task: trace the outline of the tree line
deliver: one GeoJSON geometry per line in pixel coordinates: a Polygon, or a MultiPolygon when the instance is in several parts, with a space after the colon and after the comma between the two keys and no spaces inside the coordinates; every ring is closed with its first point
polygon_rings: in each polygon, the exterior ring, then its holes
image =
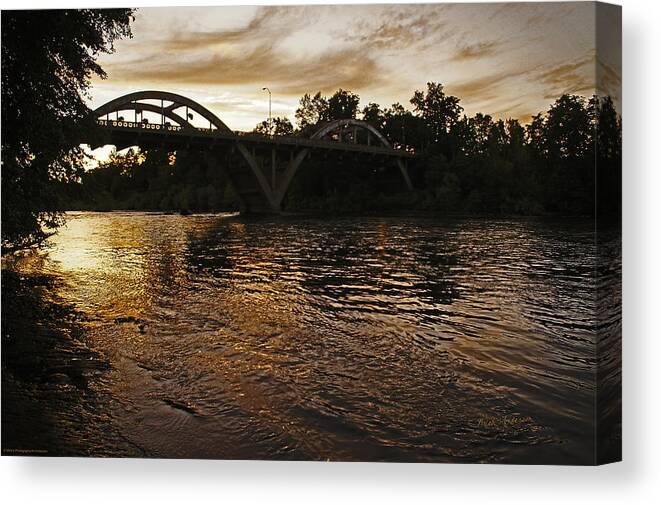
{"type": "MultiPolygon", "coordinates": [[[[295,115],[299,130],[303,130],[320,122],[345,118],[359,118],[370,123],[383,132],[393,145],[414,150],[422,156],[412,170],[417,173],[418,191],[414,198],[394,199],[394,205],[405,204],[417,208],[453,212],[496,214],[538,214],[591,215],[595,212],[616,214],[620,211],[621,169],[621,119],[610,96],[587,98],[569,94],[559,97],[547,110],[536,115],[525,125],[514,119],[496,119],[486,114],[466,115],[459,98],[446,93],[442,84],[432,82],[423,90],[416,90],[411,97],[409,109],[398,102],[386,108],[372,102],[360,109],[358,94],[339,89],[332,97],[303,95],[295,115]]],[[[316,196],[337,199],[337,181],[331,180],[316,196]]],[[[377,195],[369,195],[369,188],[361,188],[366,206],[380,201],[377,195]]],[[[337,202],[339,207],[353,206],[355,202],[337,202]]],[[[361,181],[355,180],[355,190],[361,181]]]]}

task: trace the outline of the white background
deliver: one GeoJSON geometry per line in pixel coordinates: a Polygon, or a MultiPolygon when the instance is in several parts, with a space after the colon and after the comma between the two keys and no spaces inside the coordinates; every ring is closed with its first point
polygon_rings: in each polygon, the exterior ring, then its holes
{"type": "MultiPolygon", "coordinates": [[[[498,504],[535,503],[661,503],[660,429],[659,393],[661,368],[658,323],[661,310],[659,225],[661,194],[661,113],[659,109],[661,45],[661,10],[657,1],[623,0],[624,80],[623,118],[624,122],[624,463],[593,468],[481,465],[315,463],[143,460],[0,457],[0,487],[4,503],[92,504],[143,503],[411,503],[426,502],[498,504]]],[[[81,1],[56,1],[57,7],[127,6],[131,1],[81,1]]],[[[225,4],[233,2],[195,0],[174,2],[138,0],[136,6],[225,4]]],[[[2,8],[53,7],[53,1],[2,1],[2,8]]],[[[250,4],[273,3],[253,0],[243,0],[250,4]]],[[[290,1],[284,3],[315,3],[290,1]]]]}

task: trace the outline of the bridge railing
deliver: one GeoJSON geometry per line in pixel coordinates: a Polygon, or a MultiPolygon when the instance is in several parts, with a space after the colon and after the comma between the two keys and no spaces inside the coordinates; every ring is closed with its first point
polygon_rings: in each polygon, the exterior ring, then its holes
{"type": "MultiPolygon", "coordinates": [[[[157,123],[125,121],[121,119],[116,119],[112,120],[108,119],[97,119],[97,123],[99,126],[110,127],[116,127],[132,129],[153,130],[157,130],[171,132],[179,132],[186,131],[187,128],[177,125],[173,125],[167,122],[161,124],[157,123]]],[[[208,128],[196,128],[197,131],[206,132],[211,132],[215,131],[208,128]]]]}
{"type": "Polygon", "coordinates": [[[97,119],[98,126],[138,131],[184,134],[193,132],[198,135],[221,137],[226,139],[239,138],[251,141],[264,141],[304,147],[311,147],[328,148],[330,144],[341,144],[349,150],[366,150],[386,153],[394,151],[402,152],[414,157],[415,153],[400,146],[396,148],[389,148],[380,146],[344,143],[340,141],[334,141],[311,139],[294,135],[282,136],[240,131],[225,132],[208,128],[190,128],[168,123],[157,123],[125,121],[121,118],[115,119],[97,119]]]}

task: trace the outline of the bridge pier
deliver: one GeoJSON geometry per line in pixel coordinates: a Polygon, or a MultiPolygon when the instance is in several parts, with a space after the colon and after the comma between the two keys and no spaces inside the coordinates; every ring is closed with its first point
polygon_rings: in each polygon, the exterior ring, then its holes
{"type": "Polygon", "coordinates": [[[407,162],[399,158],[397,160],[397,164],[401,174],[409,191],[412,191],[414,188],[408,172],[407,162]]]}
{"type": "Polygon", "coordinates": [[[271,183],[271,187],[272,191],[275,191],[277,187],[277,168],[276,163],[277,153],[275,148],[274,146],[271,150],[271,176],[272,174],[271,183]]]}

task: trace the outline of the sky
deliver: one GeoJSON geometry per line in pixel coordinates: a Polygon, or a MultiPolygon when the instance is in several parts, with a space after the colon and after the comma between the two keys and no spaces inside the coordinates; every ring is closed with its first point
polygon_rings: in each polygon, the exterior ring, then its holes
{"type": "Polygon", "coordinates": [[[614,19],[601,19],[597,35],[595,5],[591,2],[564,3],[420,4],[140,8],[132,27],[134,38],[115,42],[115,53],[101,56],[99,60],[108,77],[104,80],[94,78],[90,104],[95,107],[128,92],[150,89],[168,91],[188,96],[213,111],[234,130],[249,130],[268,117],[268,95],[262,87],[272,90],[273,116],[286,116],[294,123],[294,112],[302,95],[319,91],[328,96],[340,87],[360,94],[361,107],[373,101],[387,107],[398,101],[408,107],[414,89],[424,89],[429,81],[444,83],[447,92],[459,97],[467,115],[480,112],[504,119],[512,117],[528,123],[532,115],[544,110],[564,92],[589,96],[595,93],[618,95],[621,84],[621,38],[614,19]],[[596,40],[600,40],[600,52],[596,51],[596,40]]]}

